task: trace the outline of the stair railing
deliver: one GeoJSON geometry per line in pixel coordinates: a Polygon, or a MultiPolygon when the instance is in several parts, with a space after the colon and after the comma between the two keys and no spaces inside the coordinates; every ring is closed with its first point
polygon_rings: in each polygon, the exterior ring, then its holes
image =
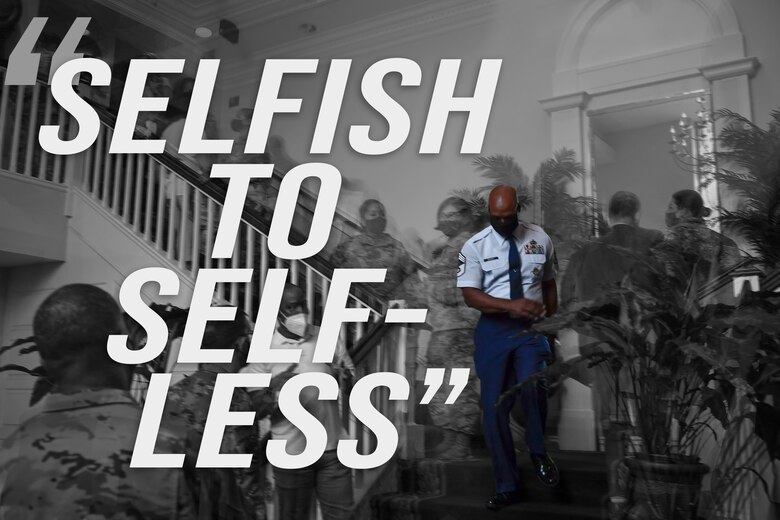
{"type": "MultiPolygon", "coordinates": [[[[269,268],[288,268],[290,280],[305,289],[312,321],[318,324],[334,268],[320,255],[304,260],[285,260],[273,256],[268,248],[269,219],[249,208],[244,209],[232,259],[211,259],[220,215],[225,199],[225,186],[206,178],[170,154],[108,154],[116,117],[101,107],[94,104],[102,123],[95,143],[86,152],[71,156],[52,155],[42,150],[37,140],[40,125],[59,125],[63,138],[76,130],[76,122],[53,99],[50,88],[43,80],[29,86],[5,86],[6,67],[0,66],[3,85],[0,97],[0,169],[46,181],[64,184],[87,195],[151,246],[184,276],[194,279],[199,268],[252,268],[255,274],[250,284],[218,284],[216,296],[221,300],[241,307],[251,319],[255,317],[269,268]]],[[[358,378],[371,373],[389,371],[407,375],[413,382],[413,372],[406,364],[415,357],[408,354],[408,329],[403,325],[382,323],[387,302],[369,287],[357,287],[350,294],[348,304],[355,308],[369,308],[371,321],[343,326],[340,335],[354,356],[358,378]]],[[[405,424],[409,415],[406,402],[388,401],[386,389],[378,389],[372,397],[375,407],[398,426],[403,450],[405,424]]],[[[373,435],[350,411],[345,399],[341,399],[344,421],[351,438],[358,440],[360,453],[371,453],[377,442],[373,435]]],[[[359,228],[341,213],[332,231],[348,235],[359,228]]],[[[354,472],[355,488],[364,490],[371,484],[366,471],[358,470],[354,472]]],[[[298,205],[304,222],[311,217],[314,204],[310,200],[298,205]]],[[[290,242],[303,244],[306,235],[295,228],[291,231],[290,242]]],[[[273,189],[278,189],[283,173],[277,170],[271,180],[273,189]]]]}

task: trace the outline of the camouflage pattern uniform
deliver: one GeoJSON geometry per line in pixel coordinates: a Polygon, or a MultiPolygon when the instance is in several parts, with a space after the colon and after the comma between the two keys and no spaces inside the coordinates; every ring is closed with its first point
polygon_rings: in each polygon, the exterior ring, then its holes
{"type": "MultiPolygon", "coordinates": [[[[198,370],[170,388],[162,422],[163,425],[183,423],[187,430],[187,458],[185,462],[188,483],[193,495],[199,519],[243,519],[264,520],[266,515],[263,479],[256,465],[249,468],[194,468],[218,373],[226,371],[219,365],[205,364],[198,370]]],[[[256,423],[252,426],[226,426],[223,436],[220,453],[253,454],[259,450],[259,432],[256,423]]],[[[230,411],[255,411],[248,393],[244,388],[235,388],[230,411]]]]}
{"type": "Polygon", "coordinates": [[[338,268],[387,268],[385,281],[381,284],[371,284],[372,288],[382,297],[398,297],[396,289],[400,289],[402,284],[415,270],[415,264],[401,242],[386,233],[376,236],[364,233],[356,236],[340,244],[331,257],[331,264],[338,268]]]}
{"type": "Polygon", "coordinates": [[[476,373],[473,361],[474,346],[473,341],[473,330],[480,316],[478,311],[467,306],[463,299],[461,290],[456,287],[458,256],[463,245],[473,234],[469,229],[451,238],[438,250],[427,271],[428,279],[426,286],[428,313],[428,323],[433,329],[428,348],[427,359],[429,367],[456,368],[471,368],[469,383],[453,405],[444,405],[448,392],[437,392],[428,407],[432,420],[436,426],[470,435],[478,433],[481,413],[476,373]]]}
{"type": "MultiPolygon", "coordinates": [[[[98,389],[69,394],[51,393],[29,410],[18,429],[3,443],[0,455],[0,519],[89,519],[186,519],[195,518],[182,470],[162,468],[142,469],[129,467],[142,410],[127,391],[113,389],[98,389]]],[[[161,428],[156,445],[156,453],[182,453],[184,432],[161,428]]]]}

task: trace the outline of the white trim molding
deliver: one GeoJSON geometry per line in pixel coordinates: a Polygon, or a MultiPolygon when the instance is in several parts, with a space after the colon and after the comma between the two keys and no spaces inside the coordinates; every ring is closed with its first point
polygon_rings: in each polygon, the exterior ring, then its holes
{"type": "Polygon", "coordinates": [[[591,96],[585,91],[571,94],[553,97],[545,99],[539,101],[545,110],[549,113],[555,112],[572,108],[586,108],[591,96]]]}
{"type": "Polygon", "coordinates": [[[756,57],[747,57],[718,64],[710,65],[700,68],[700,73],[709,81],[715,81],[745,75],[752,78],[760,66],[759,61],[756,57]]]}

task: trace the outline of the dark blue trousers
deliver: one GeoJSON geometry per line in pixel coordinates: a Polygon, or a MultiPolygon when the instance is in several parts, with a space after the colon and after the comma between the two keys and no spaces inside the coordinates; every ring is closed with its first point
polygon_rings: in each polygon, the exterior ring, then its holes
{"type": "Polygon", "coordinates": [[[551,351],[546,337],[526,332],[526,325],[506,315],[495,315],[483,314],[475,330],[475,368],[480,379],[484,434],[491,454],[497,493],[503,493],[518,490],[515,450],[509,424],[510,412],[518,394],[520,398],[526,421],[525,440],[530,452],[537,454],[545,453],[544,434],[547,411],[547,388],[543,378],[535,384],[525,385],[516,395],[496,406],[499,396],[510,387],[544,369],[551,351]]]}

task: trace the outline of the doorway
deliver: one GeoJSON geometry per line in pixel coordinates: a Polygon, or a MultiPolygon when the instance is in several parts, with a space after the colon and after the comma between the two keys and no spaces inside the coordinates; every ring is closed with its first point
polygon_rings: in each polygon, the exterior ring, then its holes
{"type": "Polygon", "coordinates": [[[665,229],[664,214],[672,194],[680,189],[697,189],[691,157],[683,162],[672,153],[671,128],[678,129],[682,114],[694,119],[700,106],[696,98],[707,93],[703,91],[692,91],[668,98],[607,108],[589,112],[590,132],[591,174],[594,190],[605,213],[608,202],[614,193],[621,190],[635,193],[641,200],[640,226],[661,231],[665,229]]]}

